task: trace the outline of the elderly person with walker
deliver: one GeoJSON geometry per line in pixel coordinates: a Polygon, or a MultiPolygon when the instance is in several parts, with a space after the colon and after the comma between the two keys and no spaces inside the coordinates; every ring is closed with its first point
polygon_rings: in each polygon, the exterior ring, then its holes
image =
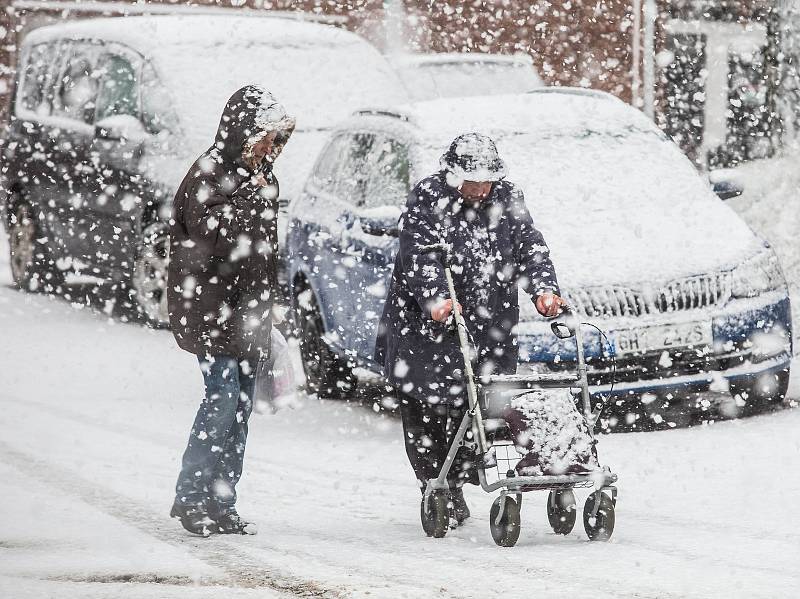
{"type": "MultiPolygon", "coordinates": [[[[492,139],[474,132],[456,137],[440,161],[440,171],[420,181],[410,193],[400,221],[400,246],[379,328],[375,355],[396,395],[400,408],[407,455],[423,494],[428,480],[436,478],[447,454],[450,439],[467,409],[463,359],[457,338],[449,329],[448,320],[454,310],[459,310],[469,328],[476,351],[476,374],[515,374],[519,354],[514,330],[519,320],[518,285],[532,297],[537,311],[545,317],[557,317],[565,303],[560,296],[556,275],[545,240],[533,222],[520,189],[506,179],[506,168],[492,139]],[[460,303],[455,305],[449,294],[440,254],[429,249],[442,244],[449,246],[455,290],[460,303]]],[[[461,488],[465,482],[477,484],[473,457],[467,447],[461,447],[449,475],[451,521],[458,526],[470,516],[461,488]]]]}

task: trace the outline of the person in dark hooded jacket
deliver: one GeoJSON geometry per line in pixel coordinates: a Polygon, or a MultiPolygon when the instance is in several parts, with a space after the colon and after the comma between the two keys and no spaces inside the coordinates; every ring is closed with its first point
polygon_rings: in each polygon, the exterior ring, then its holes
{"type": "Polygon", "coordinates": [[[183,457],[171,516],[179,518],[186,529],[197,534],[247,532],[247,524],[235,511],[236,485],[241,476],[257,363],[269,354],[272,304],[277,291],[277,238],[278,184],[271,167],[294,130],[295,122],[269,92],[259,86],[249,85],[234,93],[223,111],[215,142],[190,168],[175,196],[170,233],[171,239],[168,284],[168,303],[171,328],[179,346],[198,357],[207,395],[199,407],[183,457]]]}
{"type": "MultiPolygon", "coordinates": [[[[375,357],[398,396],[409,460],[423,492],[427,481],[437,477],[447,453],[452,424],[460,423],[467,405],[463,359],[456,334],[446,322],[453,309],[461,310],[477,351],[477,374],[513,374],[517,369],[518,351],[514,330],[519,321],[518,284],[532,297],[539,313],[549,317],[556,316],[565,304],[561,298],[556,276],[544,238],[534,225],[520,189],[505,180],[506,168],[490,138],[473,132],[456,138],[440,161],[441,171],[420,181],[410,193],[400,221],[400,246],[379,328],[375,357]],[[450,246],[455,287],[460,305],[454,306],[447,289],[441,253],[421,249],[441,242],[450,246]]],[[[465,481],[478,483],[467,452],[462,448],[449,475],[452,506],[458,523],[470,516],[460,488],[465,481]]]]}

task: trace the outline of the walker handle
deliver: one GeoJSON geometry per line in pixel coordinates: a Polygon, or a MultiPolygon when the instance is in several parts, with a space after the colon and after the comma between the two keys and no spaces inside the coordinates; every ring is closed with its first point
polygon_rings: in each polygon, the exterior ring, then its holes
{"type": "Polygon", "coordinates": [[[417,250],[421,253],[438,253],[442,254],[445,267],[449,267],[451,260],[451,253],[452,249],[451,245],[443,242],[434,244],[417,246],[417,250]]]}
{"type": "Polygon", "coordinates": [[[554,335],[560,339],[567,339],[575,335],[576,331],[575,314],[571,307],[567,305],[561,307],[561,313],[553,318],[556,318],[550,323],[550,327],[554,335]],[[566,316],[565,320],[557,320],[561,316],[566,316]]]}

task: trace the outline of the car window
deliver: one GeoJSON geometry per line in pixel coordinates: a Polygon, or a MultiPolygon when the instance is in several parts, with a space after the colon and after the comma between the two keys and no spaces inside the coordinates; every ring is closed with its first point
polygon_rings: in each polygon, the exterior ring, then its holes
{"type": "Polygon", "coordinates": [[[321,153],[314,167],[313,176],[317,184],[331,192],[336,178],[336,171],[341,160],[343,151],[347,143],[347,136],[343,135],[339,135],[332,139],[327,145],[321,153]]]}
{"type": "Polygon", "coordinates": [[[38,44],[31,47],[26,54],[25,63],[22,69],[21,89],[18,102],[20,107],[33,112],[40,116],[45,116],[49,114],[50,110],[49,100],[47,96],[47,86],[49,67],[51,60],[50,52],[52,44],[38,44]]]}
{"type": "Polygon", "coordinates": [[[341,163],[336,171],[336,182],[333,190],[337,197],[358,206],[362,206],[365,201],[370,166],[368,163],[375,138],[374,134],[368,133],[356,133],[348,135],[341,163]]]}
{"type": "Polygon", "coordinates": [[[99,73],[96,66],[99,49],[97,45],[86,43],[73,44],[70,56],[57,81],[53,104],[53,114],[91,124],[94,117],[96,101],[99,85],[99,73]]]}
{"type": "Polygon", "coordinates": [[[139,117],[139,94],[137,69],[128,58],[112,53],[106,53],[101,56],[97,68],[99,86],[96,103],[96,111],[95,122],[99,122],[109,117],[123,115],[139,117]]]}
{"type": "Polygon", "coordinates": [[[442,97],[437,88],[437,83],[433,72],[429,69],[422,69],[411,67],[401,68],[398,72],[412,100],[420,100],[422,101],[442,97]]]}
{"type": "Polygon", "coordinates": [[[173,109],[174,104],[168,91],[161,81],[152,65],[148,62],[143,66],[141,80],[141,114],[144,125],[152,134],[167,130],[177,132],[179,125],[178,119],[173,109]]]}
{"type": "Polygon", "coordinates": [[[370,172],[367,182],[364,206],[369,208],[383,206],[402,206],[409,191],[409,164],[408,149],[406,145],[397,140],[389,138],[381,138],[374,145],[370,172]]]}

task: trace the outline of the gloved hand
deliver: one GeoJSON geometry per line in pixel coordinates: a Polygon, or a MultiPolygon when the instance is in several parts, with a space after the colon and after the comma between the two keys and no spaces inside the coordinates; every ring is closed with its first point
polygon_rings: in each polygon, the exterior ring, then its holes
{"type": "MultiPolygon", "coordinates": [[[[453,304],[452,299],[444,299],[431,306],[431,315],[432,319],[438,322],[445,322],[452,312],[453,304]]],[[[457,304],[458,313],[462,313],[462,308],[460,304],[457,304]]]]}
{"type": "Polygon", "coordinates": [[[562,298],[554,293],[546,292],[536,298],[535,305],[536,309],[541,315],[549,318],[557,316],[560,312],[562,308],[567,306],[566,301],[562,298]]]}
{"type": "Polygon", "coordinates": [[[263,173],[259,172],[249,177],[243,181],[233,195],[233,201],[234,209],[242,211],[252,221],[250,227],[262,225],[262,217],[271,220],[277,218],[278,209],[277,200],[279,192],[277,181],[271,173],[263,173]]]}

